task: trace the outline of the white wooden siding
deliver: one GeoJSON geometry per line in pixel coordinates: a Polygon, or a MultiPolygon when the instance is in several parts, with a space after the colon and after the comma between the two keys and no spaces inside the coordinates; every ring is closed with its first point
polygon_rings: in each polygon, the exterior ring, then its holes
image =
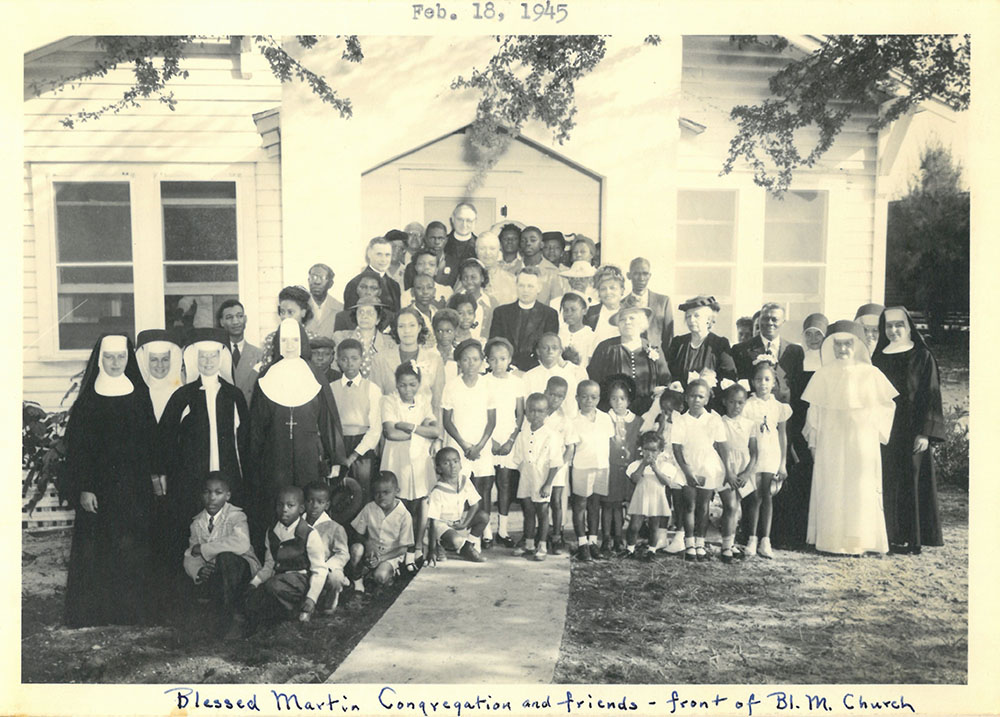
{"type": "MultiPolygon", "coordinates": [[[[714,178],[720,170],[737,127],[729,118],[729,112],[736,104],[751,104],[772,97],[768,88],[768,78],[790,60],[792,48],[780,54],[756,49],[741,50],[726,37],[685,36],[683,43],[681,116],[707,126],[701,135],[682,130],[677,161],[678,187],[705,188],[714,184],[721,188],[734,187],[763,201],[763,191],[751,184],[749,170],[739,167],[727,178],[714,178]]],[[[874,110],[855,114],[838,136],[833,146],[813,169],[797,169],[791,189],[832,190],[828,239],[827,276],[824,309],[831,320],[853,314],[857,306],[871,300],[873,289],[873,267],[875,180],[877,164],[877,133],[867,128],[876,115],[874,110]]],[[[800,132],[801,148],[808,148],[817,135],[814,130],[800,132]]],[[[743,298],[747,304],[737,306],[737,312],[751,311],[759,296],[750,297],[748,292],[743,298]]],[[[748,228],[742,221],[740,228],[746,233],[748,228]]]]}
{"type": "MultiPolygon", "coordinates": [[[[281,97],[280,83],[258,64],[248,67],[246,58],[234,46],[224,43],[207,46],[184,62],[190,78],[171,83],[178,103],[175,112],[155,100],[67,129],[59,123],[62,118],[81,109],[93,109],[119,98],[132,79],[131,72],[122,68],[79,87],[33,97],[26,92],[24,107],[23,336],[23,398],[37,401],[46,409],[55,409],[70,383],[69,378],[83,367],[83,361],[51,361],[41,356],[37,347],[40,335],[38,300],[32,170],[43,172],[47,163],[93,164],[113,162],[163,164],[166,171],[174,163],[219,164],[254,163],[254,207],[256,234],[256,276],[242,277],[246,309],[251,318],[248,339],[257,342],[276,322],[274,306],[281,275],[281,196],[279,159],[267,157],[251,115],[279,105],[281,97]]],[[[50,54],[29,53],[25,65],[25,81],[44,76],[65,76],[77,72],[97,55],[93,38],[61,41],[59,50],[50,54]]]]}

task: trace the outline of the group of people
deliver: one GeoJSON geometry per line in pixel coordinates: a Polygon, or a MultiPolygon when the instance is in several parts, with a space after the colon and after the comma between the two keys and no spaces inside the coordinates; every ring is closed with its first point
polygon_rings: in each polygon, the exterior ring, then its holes
{"type": "Polygon", "coordinates": [[[320,263],[309,269],[308,287],[288,286],[278,294],[278,326],[257,349],[245,339],[246,309],[234,298],[220,304],[216,326],[177,333],[157,329],[100,338],[92,352],[66,434],[67,467],[78,501],[66,600],[66,622],[72,626],[148,620],[148,581],[183,579],[215,601],[220,634],[248,634],[269,619],[333,612],[344,587],[358,591],[449,558],[484,561],[483,551],[499,545],[537,562],[570,548],[579,561],[676,553],[695,563],[713,559],[705,543],[710,505],[717,495],[722,505],[720,560],[773,555],[773,548],[806,545],[831,553],[910,551],[941,543],[931,442],[945,438],[936,363],[905,309],[864,305],[853,321],[830,322],[818,313],[804,320],[803,347],[782,338],[783,306],[767,302],[753,319],[740,320],[738,344],[712,331],[720,308],[712,296],[696,296],[679,305],[688,333],[675,336],[670,298],[650,291],[651,261],[637,256],[626,270],[600,262],[595,242],[512,222],[475,236],[476,208],[463,202],[453,211],[451,232],[441,221],[391,232],[368,243],[365,269],[345,285],[343,304],[331,295],[335,271],[320,263]],[[523,511],[523,532],[516,542],[507,520],[515,499],[523,511]]]}

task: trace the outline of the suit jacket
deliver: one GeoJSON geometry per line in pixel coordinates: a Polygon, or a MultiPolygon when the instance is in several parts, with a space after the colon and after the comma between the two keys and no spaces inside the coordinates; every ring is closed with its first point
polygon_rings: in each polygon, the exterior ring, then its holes
{"type": "Polygon", "coordinates": [[[401,289],[398,283],[386,274],[383,278],[368,265],[364,270],[348,282],[344,290],[344,310],[348,310],[358,302],[357,286],[362,276],[372,276],[379,280],[382,287],[380,291],[380,300],[390,307],[391,311],[398,312],[400,308],[401,289]]]}
{"type": "Polygon", "coordinates": [[[317,305],[315,299],[310,297],[309,304],[314,316],[305,324],[305,328],[318,336],[332,338],[336,317],[344,308],[343,304],[329,294],[325,300],[322,308],[317,305]]]}
{"type": "MultiPolygon", "coordinates": [[[[647,305],[652,311],[649,329],[645,335],[651,346],[660,347],[665,350],[672,341],[674,328],[673,312],[669,297],[652,291],[648,291],[647,305]]],[[[633,294],[629,294],[622,300],[622,306],[635,306],[636,300],[633,294]]],[[[594,319],[596,325],[596,313],[594,319]]]]}
{"type": "Polygon", "coordinates": [[[245,341],[239,363],[235,369],[233,377],[235,386],[242,392],[248,406],[259,374],[254,368],[263,359],[263,350],[245,341]]]}
{"type": "MultiPolygon", "coordinates": [[[[461,246],[454,236],[454,229],[448,233],[444,251],[447,256],[453,258],[456,266],[466,259],[476,257],[476,242],[477,236],[473,233],[470,239],[461,246]]],[[[457,277],[453,277],[452,286],[457,279],[457,277]]]]}
{"type": "Polygon", "coordinates": [[[490,339],[499,336],[508,339],[514,347],[513,365],[525,372],[540,364],[533,352],[535,342],[544,332],[558,333],[559,323],[558,314],[555,310],[539,301],[527,312],[525,318],[521,319],[522,310],[517,301],[497,307],[494,312],[489,334],[490,339]]]}

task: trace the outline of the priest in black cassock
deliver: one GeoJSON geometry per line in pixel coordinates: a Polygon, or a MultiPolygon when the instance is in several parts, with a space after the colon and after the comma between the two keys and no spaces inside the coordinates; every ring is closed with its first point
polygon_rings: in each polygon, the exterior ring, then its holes
{"type": "Polygon", "coordinates": [[[242,467],[248,454],[249,412],[242,392],[231,384],[231,363],[226,332],[222,329],[201,328],[192,330],[189,344],[184,351],[186,372],[189,382],[174,393],[168,402],[159,423],[161,466],[166,478],[166,494],[169,507],[169,554],[166,559],[179,567],[182,554],[186,548],[191,519],[203,509],[201,498],[202,485],[210,472],[220,471],[227,476],[232,494],[231,502],[239,507],[245,504],[242,467]]]}
{"type": "Polygon", "coordinates": [[[70,627],[110,624],[137,624],[147,620],[148,576],[151,559],[150,513],[153,496],[154,450],[156,423],[146,384],[142,380],[130,340],[125,335],[113,334],[100,338],[91,353],[77,400],[72,408],[66,432],[67,455],[66,466],[68,482],[77,507],[69,564],[65,606],[65,623],[70,627]]]}
{"type": "Polygon", "coordinates": [[[335,465],[341,464],[345,457],[342,427],[334,398],[326,377],[309,362],[311,355],[309,340],[303,327],[293,320],[286,319],[280,324],[272,361],[259,378],[251,404],[251,423],[249,473],[251,477],[254,507],[251,512],[251,532],[257,539],[255,546],[262,543],[264,530],[274,523],[274,500],[280,488],[290,485],[303,487],[316,480],[326,479],[335,465]]]}
{"type": "Polygon", "coordinates": [[[527,371],[540,364],[534,353],[534,345],[543,333],[558,333],[559,327],[558,312],[537,300],[541,287],[541,275],[538,267],[525,267],[518,273],[516,281],[517,301],[497,307],[494,312],[490,328],[489,338],[503,337],[510,341],[514,349],[512,364],[522,371],[527,371]]]}

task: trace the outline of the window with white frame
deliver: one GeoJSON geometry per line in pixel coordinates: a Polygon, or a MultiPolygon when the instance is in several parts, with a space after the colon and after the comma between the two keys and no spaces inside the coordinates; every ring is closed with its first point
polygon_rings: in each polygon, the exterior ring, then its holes
{"type": "MultiPolygon", "coordinates": [[[[713,295],[719,303],[721,310],[717,318],[717,332],[728,335],[733,321],[733,302],[737,249],[737,192],[733,190],[679,190],[677,194],[677,226],[675,264],[675,280],[676,306],[697,295],[713,295]]],[[[676,333],[686,333],[682,323],[676,333]]]]}
{"type": "Polygon", "coordinates": [[[822,312],[826,276],[828,191],[787,191],[780,199],[767,194],[765,206],[763,293],[766,300],[780,303],[785,307],[786,323],[782,332],[787,340],[800,341],[802,322],[811,313],[822,312]]]}
{"type": "Polygon", "coordinates": [[[255,274],[255,265],[247,262],[256,254],[252,220],[253,166],[234,165],[227,168],[196,168],[189,171],[136,165],[106,167],[58,165],[43,175],[33,173],[33,190],[36,202],[36,238],[38,242],[39,340],[43,358],[71,358],[89,350],[100,334],[113,331],[134,335],[143,328],[186,328],[214,326],[217,307],[227,298],[255,299],[256,290],[244,281],[255,274]],[[39,210],[47,205],[52,207],[51,215],[39,210]]]}

